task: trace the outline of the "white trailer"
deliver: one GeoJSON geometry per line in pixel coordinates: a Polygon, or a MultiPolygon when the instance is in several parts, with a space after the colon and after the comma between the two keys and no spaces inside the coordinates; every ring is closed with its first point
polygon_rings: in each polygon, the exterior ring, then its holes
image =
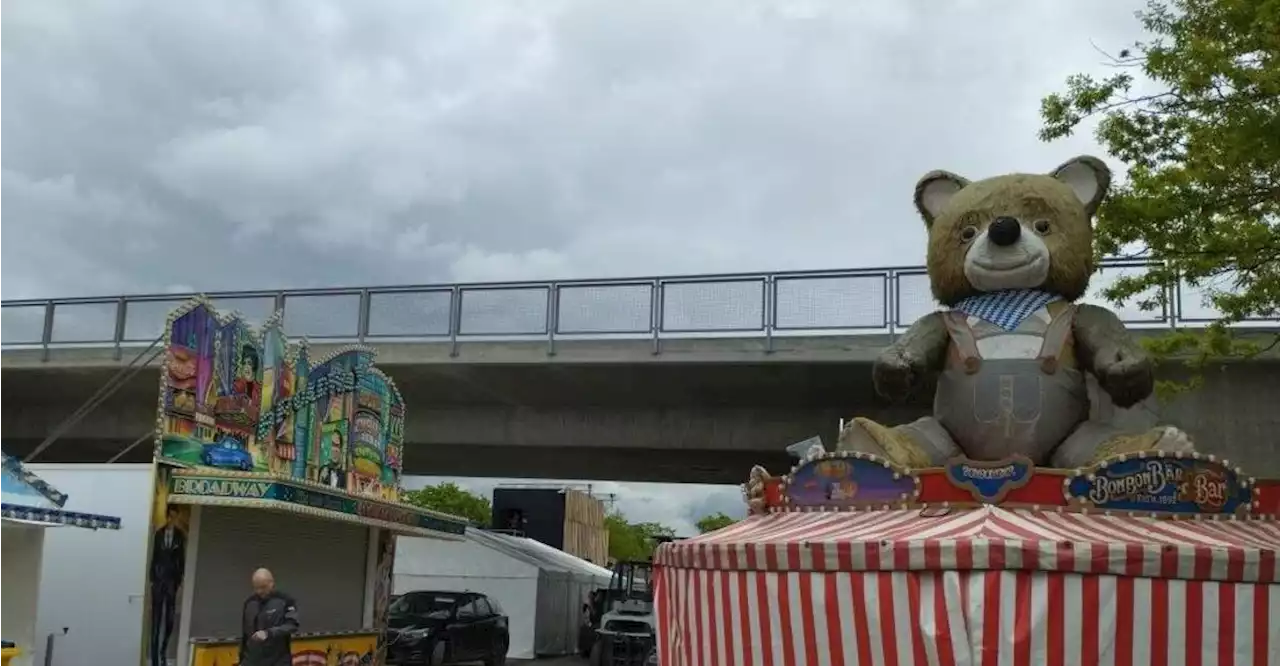
{"type": "Polygon", "coordinates": [[[69,496],[64,510],[121,517],[120,530],[53,529],[45,533],[39,588],[39,603],[33,664],[45,664],[46,637],[53,635],[53,666],[76,666],[86,664],[137,664],[141,662],[143,610],[153,475],[151,464],[28,464],[27,468],[69,496]]]}

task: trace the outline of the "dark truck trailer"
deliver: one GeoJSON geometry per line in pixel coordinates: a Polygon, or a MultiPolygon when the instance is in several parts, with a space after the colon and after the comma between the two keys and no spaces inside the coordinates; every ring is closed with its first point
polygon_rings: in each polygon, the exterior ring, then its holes
{"type": "Polygon", "coordinates": [[[604,505],[600,500],[577,490],[561,488],[510,488],[498,487],[493,492],[491,525],[493,529],[530,538],[600,566],[608,566],[608,532],[604,522],[604,505]]]}

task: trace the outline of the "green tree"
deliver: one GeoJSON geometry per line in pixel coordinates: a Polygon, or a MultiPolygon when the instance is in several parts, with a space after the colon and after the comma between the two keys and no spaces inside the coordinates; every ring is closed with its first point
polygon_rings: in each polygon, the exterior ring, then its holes
{"type": "MultiPolygon", "coordinates": [[[[1064,91],[1043,98],[1041,139],[1052,140],[1072,134],[1086,119],[1098,119],[1096,136],[1109,153],[1128,167],[1128,177],[1099,209],[1096,228],[1097,250],[1101,256],[1128,252],[1160,262],[1143,275],[1120,278],[1104,295],[1115,303],[1134,299],[1147,309],[1161,308],[1179,278],[1203,290],[1220,316],[1206,330],[1176,332],[1150,343],[1155,356],[1188,355],[1192,366],[1201,367],[1212,358],[1257,354],[1280,343],[1280,334],[1247,339],[1227,327],[1234,322],[1280,314],[1280,0],[1153,0],[1136,16],[1149,37],[1108,58],[1113,74],[1101,79],[1082,74],[1067,78],[1064,91]]],[[[1199,372],[1189,384],[1160,386],[1165,392],[1198,384],[1199,372]]]]}
{"type": "Polygon", "coordinates": [[[471,492],[450,481],[433,486],[429,485],[420,490],[406,492],[402,499],[407,503],[464,518],[482,527],[488,527],[492,513],[490,499],[471,492]]]}
{"type": "Polygon", "coordinates": [[[695,524],[700,533],[704,534],[715,531],[736,523],[738,521],[721,512],[708,515],[698,520],[695,524]]]}
{"type": "Polygon", "coordinates": [[[650,559],[657,544],[654,538],[661,536],[674,536],[674,530],[657,523],[630,523],[621,512],[614,510],[607,515],[605,520],[609,535],[609,556],[615,560],[646,560],[650,559]]]}

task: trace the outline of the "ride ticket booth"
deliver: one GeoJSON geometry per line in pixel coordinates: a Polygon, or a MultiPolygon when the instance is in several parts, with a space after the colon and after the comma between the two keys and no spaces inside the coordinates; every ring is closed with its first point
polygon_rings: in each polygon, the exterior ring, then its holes
{"type": "Polygon", "coordinates": [[[0,666],[25,666],[34,663],[37,646],[37,620],[46,530],[66,527],[96,530],[119,530],[122,523],[119,517],[65,510],[68,495],[63,493],[29,470],[16,458],[0,452],[0,533],[0,562],[3,574],[3,587],[0,591],[4,646],[0,650],[0,666]]]}
{"type": "Polygon", "coordinates": [[[238,662],[241,606],[249,594],[252,571],[265,566],[274,573],[277,588],[297,599],[301,626],[293,641],[293,664],[323,666],[385,663],[384,639],[397,534],[444,539],[462,538],[464,520],[400,503],[405,405],[393,381],[374,366],[374,351],[360,346],[345,347],[322,356],[286,340],[276,315],[259,330],[248,327],[237,314],[222,315],[200,298],[175,309],[167,321],[165,362],[160,384],[155,452],[155,487],[144,623],[144,663],[186,666],[232,666],[238,662]]]}
{"type": "Polygon", "coordinates": [[[1157,663],[1280,664],[1280,521],[1280,483],[1256,481],[1210,455],[1145,453],[1114,457],[1087,469],[1038,469],[1025,458],[980,463],[956,458],[941,468],[906,470],[864,453],[813,453],[785,476],[773,477],[757,467],[746,487],[751,514],[739,523],[708,534],[660,546],[655,557],[655,595],[660,663],[664,666],[842,664],[846,666],[1037,664],[1138,666],[1157,663]]]}

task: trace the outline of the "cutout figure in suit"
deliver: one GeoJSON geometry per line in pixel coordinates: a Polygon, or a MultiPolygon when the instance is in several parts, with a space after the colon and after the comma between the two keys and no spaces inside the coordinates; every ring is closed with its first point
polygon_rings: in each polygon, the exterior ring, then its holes
{"type": "Polygon", "coordinates": [[[150,572],[151,600],[150,649],[152,666],[163,666],[166,662],[169,642],[175,623],[177,592],[183,581],[185,571],[186,535],[178,525],[179,517],[179,507],[169,505],[166,512],[166,522],[153,536],[150,572]]]}

